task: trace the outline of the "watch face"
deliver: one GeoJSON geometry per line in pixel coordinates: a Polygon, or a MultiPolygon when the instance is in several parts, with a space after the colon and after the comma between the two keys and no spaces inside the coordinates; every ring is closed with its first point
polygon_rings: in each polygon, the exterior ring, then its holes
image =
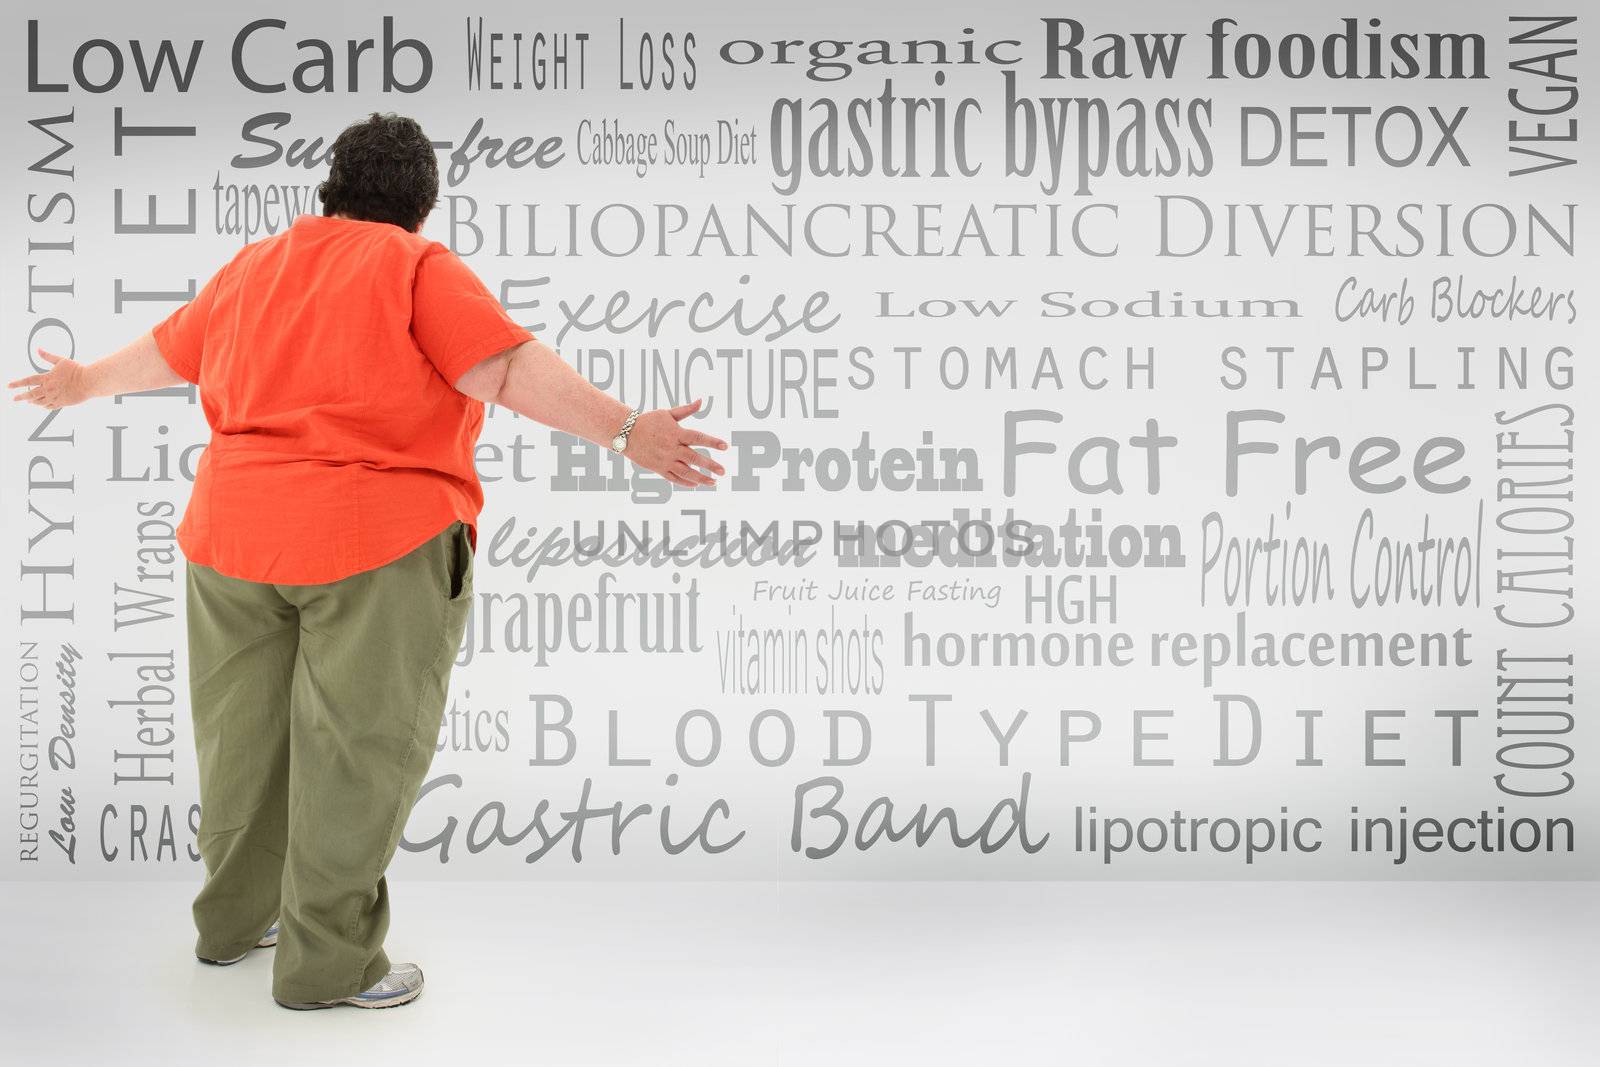
{"type": "Polygon", "coordinates": [[[611,446],[614,451],[623,451],[626,443],[626,438],[619,434],[612,439],[611,446]]]}

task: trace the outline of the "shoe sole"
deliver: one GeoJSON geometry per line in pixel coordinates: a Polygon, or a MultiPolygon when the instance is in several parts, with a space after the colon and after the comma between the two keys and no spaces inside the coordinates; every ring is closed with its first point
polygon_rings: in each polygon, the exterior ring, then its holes
{"type": "Polygon", "coordinates": [[[419,987],[399,995],[379,1001],[363,1001],[353,997],[324,1002],[289,1002],[274,998],[275,1002],[282,1007],[294,1010],[313,1010],[347,1005],[365,1009],[379,1009],[392,1007],[411,1002],[419,996],[423,989],[419,987]]]}

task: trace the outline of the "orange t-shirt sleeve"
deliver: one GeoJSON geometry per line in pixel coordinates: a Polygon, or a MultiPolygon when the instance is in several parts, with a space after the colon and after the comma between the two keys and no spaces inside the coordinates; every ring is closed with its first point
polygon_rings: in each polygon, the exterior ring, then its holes
{"type": "Polygon", "coordinates": [[[185,380],[197,384],[200,378],[205,337],[222,270],[219,270],[199,291],[193,299],[176,309],[151,330],[159,351],[171,368],[185,380]]]}
{"type": "Polygon", "coordinates": [[[414,278],[411,331],[417,346],[452,387],[465,372],[483,359],[534,338],[532,334],[509,317],[498,300],[460,257],[435,241],[420,258],[414,278]]]}

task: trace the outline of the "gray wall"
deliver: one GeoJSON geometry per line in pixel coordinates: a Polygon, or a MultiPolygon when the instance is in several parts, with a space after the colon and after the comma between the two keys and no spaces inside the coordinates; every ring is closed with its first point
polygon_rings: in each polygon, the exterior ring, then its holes
{"type": "MultiPolygon", "coordinates": [[[[1413,5],[1357,32],[1482,34],[1484,78],[1238,76],[1233,45],[1341,33],[1345,11],[1315,4],[940,7],[819,4],[755,11],[733,3],[545,10],[491,1],[470,10],[389,4],[394,36],[424,43],[432,68],[418,92],[384,91],[382,15],[301,3],[210,11],[32,6],[5,33],[4,330],[10,379],[39,369],[34,345],[89,361],[135,339],[245,244],[288,226],[326,171],[284,159],[375,109],[414,115],[440,146],[443,198],[423,232],[459,251],[523,323],[617,395],[649,408],[704,397],[695,425],[730,438],[729,474],[716,489],[686,493],[505,411],[490,412],[478,453],[485,490],[473,617],[453,677],[445,733],[395,866],[415,876],[494,878],[1558,878],[1594,876],[1587,744],[1595,630],[1591,406],[1592,164],[1512,174],[1539,161],[1518,146],[1586,160],[1584,107],[1543,117],[1552,134],[1577,117],[1577,141],[1515,142],[1539,117],[1567,83],[1508,68],[1564,46],[1512,44],[1514,4],[1413,5]],[[772,63],[774,40],[1013,40],[990,63],[823,66],[772,63]],[[1172,75],[1050,77],[1049,19],[1080,16],[1090,59],[1116,34],[1183,33],[1172,75]],[[631,132],[708,137],[708,163],[589,164],[600,123],[631,132]],[[1351,815],[1461,821],[1454,848],[1352,849],[1351,815]],[[680,546],[679,558],[574,560],[570,542],[624,524],[680,546]],[[1444,597],[1381,596],[1397,554],[1416,559],[1424,537],[1429,588],[1440,541],[1452,547],[1444,597]],[[470,137],[560,139],[560,163],[514,167],[485,155],[451,168],[470,137]],[[536,88],[511,33],[568,35],[567,86],[536,88]],[[253,91],[319,54],[306,41],[328,42],[335,91],[253,91]],[[1346,634],[1416,657],[1422,634],[1443,634],[1446,663],[1341,660],[1346,634]],[[613,845],[609,816],[541,846],[585,796],[590,808],[648,808],[613,845]],[[1326,562],[1325,586],[1283,602],[1283,546],[1326,562]],[[899,553],[906,532],[961,524],[978,553],[899,553]],[[169,65],[144,89],[130,42],[198,58],[183,90],[169,65]],[[477,16],[502,39],[498,90],[468,73],[477,16]],[[1445,302],[1516,287],[1522,313],[1444,314],[1445,302]],[[1055,556],[1072,524],[1100,532],[1107,559],[1055,556]],[[670,48],[678,81],[645,89],[640,47],[670,48]],[[1006,556],[1012,519],[1049,535],[1028,559],[1006,556]],[[1226,14],[1229,78],[1210,78],[1212,19],[1226,14]],[[905,97],[939,102],[943,123],[920,111],[908,175],[905,97]],[[770,527],[799,558],[772,559],[739,534],[770,527]],[[857,559],[843,534],[860,523],[893,550],[857,559]],[[1081,137],[1085,99],[1106,101],[1106,141],[1081,137]],[[746,159],[720,162],[718,134],[754,133],[746,159]],[[590,651],[602,611],[627,651],[590,651]],[[641,647],[640,625],[670,624],[669,651],[641,647]],[[1501,381],[1500,350],[1528,365],[1527,385],[1501,381]],[[1324,665],[1272,663],[1320,639],[1324,665]],[[1000,664],[1014,637],[1036,648],[1033,665],[1000,664]],[[1241,440],[1278,447],[1228,456],[1233,413],[1241,440]],[[233,42],[258,17],[285,21],[246,36],[237,70],[233,42]],[[1319,442],[1296,485],[1296,441],[1319,442]],[[1272,124],[1304,134],[1271,153],[1272,124]],[[377,40],[351,69],[345,41],[377,40]]],[[[186,387],[48,413],[12,403],[4,421],[4,622],[14,696],[4,729],[8,878],[196,878],[196,798],[176,526],[208,427],[186,387]]],[[[1588,46],[1555,62],[1561,75],[1594,74],[1588,46]]],[[[394,76],[417,81],[417,53],[403,49],[394,76]]]]}

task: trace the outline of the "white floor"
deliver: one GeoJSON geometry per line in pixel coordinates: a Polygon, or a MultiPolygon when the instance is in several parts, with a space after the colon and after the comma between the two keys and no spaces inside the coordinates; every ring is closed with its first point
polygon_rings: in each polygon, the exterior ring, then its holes
{"type": "Polygon", "coordinates": [[[630,883],[391,882],[390,957],[422,963],[428,984],[418,1001],[386,1011],[288,1012],[269,999],[270,948],[226,969],[194,961],[188,907],[194,887],[181,883],[5,883],[0,936],[0,1061],[19,1064],[319,1064],[416,1063],[610,1065],[1135,1065],[1505,1065],[1553,1067],[1600,1063],[1600,909],[1596,883],[630,883]]]}

